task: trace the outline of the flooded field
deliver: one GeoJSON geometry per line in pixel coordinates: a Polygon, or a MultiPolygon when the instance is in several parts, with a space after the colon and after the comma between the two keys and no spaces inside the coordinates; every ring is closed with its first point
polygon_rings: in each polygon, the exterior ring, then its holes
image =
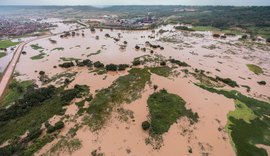
{"type": "MultiPolygon", "coordinates": [[[[60,120],[64,122],[65,126],[62,130],[55,134],[56,138],[36,151],[34,155],[96,155],[100,154],[109,155],[192,155],[210,155],[214,156],[221,155],[231,156],[236,155],[235,148],[228,124],[228,113],[236,110],[236,99],[213,93],[198,86],[206,81],[218,89],[235,90],[247,97],[252,97],[269,103],[270,99],[270,46],[264,43],[247,41],[239,41],[240,36],[228,37],[226,39],[214,38],[212,32],[191,32],[175,30],[173,25],[162,26],[154,30],[135,31],[121,30],[98,29],[92,30],[76,24],[65,24],[56,19],[51,21],[59,26],[50,31],[55,35],[35,40],[25,45],[24,49],[26,53],[21,55],[15,70],[16,74],[15,79],[19,81],[33,80],[40,87],[46,87],[52,85],[59,87],[65,83],[67,78],[69,82],[65,89],[70,89],[80,85],[89,86],[89,93],[95,101],[99,93],[109,88],[111,93],[119,91],[119,99],[124,98],[122,102],[112,100],[113,105],[108,108],[109,114],[103,127],[97,130],[92,130],[91,123],[91,107],[92,101],[84,100],[82,106],[78,106],[82,98],[75,98],[66,107],[65,115],[55,115],[50,124],[54,124],[60,120]],[[159,136],[153,136],[150,132],[142,130],[142,122],[151,119],[148,100],[149,96],[164,88],[169,93],[181,97],[185,102],[185,107],[198,115],[198,121],[193,123],[187,116],[179,118],[169,127],[168,131],[159,136]],[[107,71],[103,68],[90,67],[84,66],[80,67],[76,65],[68,68],[61,68],[60,64],[71,62],[75,64],[86,59],[90,59],[93,63],[99,61],[105,65],[112,64],[126,64],[130,67],[123,71],[107,71]],[[150,72],[150,78],[142,86],[135,77],[134,79],[128,77],[132,68],[146,69],[146,74],[150,72]],[[133,89],[129,90],[121,86],[121,79],[128,78],[124,83],[134,87],[133,82],[142,88],[135,88],[139,93],[132,93],[133,89]],[[255,64],[263,70],[263,74],[256,74],[249,70],[247,64],[255,64]],[[166,66],[170,67],[168,75],[154,71],[154,67],[166,66]],[[171,59],[183,61],[189,66],[177,66],[171,59]],[[234,87],[226,82],[225,77],[236,82],[238,87],[234,87]],[[61,36],[60,32],[71,31],[74,35],[61,36]],[[139,66],[133,64],[136,59],[140,60],[139,66]],[[71,129],[76,129],[74,134],[70,138],[71,129]],[[266,85],[260,85],[258,81],[265,81],[266,85]],[[133,96],[125,99],[126,94],[133,96]],[[215,80],[210,78],[220,77],[215,80]],[[162,61],[167,64],[161,65],[162,61]],[[87,110],[81,112],[82,108],[87,110]]],[[[259,146],[269,151],[269,146],[263,144],[259,146]]],[[[139,80],[145,78],[137,75],[139,80]]],[[[8,55],[7,60],[12,56],[8,55]]]]}

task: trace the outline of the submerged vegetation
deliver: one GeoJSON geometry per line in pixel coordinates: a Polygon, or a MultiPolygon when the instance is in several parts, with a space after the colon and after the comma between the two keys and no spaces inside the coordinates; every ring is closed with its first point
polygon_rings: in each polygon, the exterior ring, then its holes
{"type": "Polygon", "coordinates": [[[208,87],[200,84],[195,84],[198,86],[210,92],[219,94],[223,95],[228,98],[235,99],[236,109],[228,114],[228,120],[227,129],[230,135],[238,156],[251,156],[255,155],[262,156],[268,155],[265,149],[256,146],[260,144],[265,145],[270,145],[270,130],[269,132],[270,124],[269,120],[270,110],[270,103],[269,103],[252,98],[248,97],[244,95],[239,92],[233,90],[233,91],[220,90],[213,88],[208,87]]]}
{"type": "Polygon", "coordinates": [[[180,97],[177,95],[169,93],[164,89],[161,90],[151,95],[150,96],[147,101],[149,109],[150,119],[150,132],[155,135],[155,134],[160,135],[168,131],[170,127],[173,123],[177,122],[178,119],[184,116],[188,117],[191,121],[192,122],[197,122],[198,120],[198,114],[193,112],[185,107],[186,102],[180,97]]]}
{"type": "Polygon", "coordinates": [[[169,77],[170,76],[172,72],[172,68],[171,68],[167,66],[163,66],[161,67],[153,67],[149,68],[150,72],[156,74],[160,76],[167,77],[169,77]]]}
{"type": "Polygon", "coordinates": [[[43,59],[46,54],[42,52],[41,53],[30,58],[33,60],[36,60],[43,59]]]}

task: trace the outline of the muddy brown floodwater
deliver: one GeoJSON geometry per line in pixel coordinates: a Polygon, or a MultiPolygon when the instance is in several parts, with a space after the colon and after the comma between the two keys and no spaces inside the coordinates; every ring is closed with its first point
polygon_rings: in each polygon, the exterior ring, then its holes
{"type": "MultiPolygon", "coordinates": [[[[37,50],[32,49],[29,43],[24,49],[28,55],[22,55],[16,67],[16,72],[21,74],[15,78],[22,80],[27,80],[32,79],[40,86],[42,86],[38,78],[38,71],[44,71],[50,77],[63,72],[77,72],[74,80],[69,86],[71,89],[75,84],[88,85],[90,88],[90,93],[95,95],[98,90],[109,87],[118,77],[128,74],[127,72],[110,73],[99,75],[84,67],[75,67],[71,69],[53,68],[64,62],[62,58],[85,59],[89,59],[93,61],[100,61],[105,64],[113,63],[116,64],[131,64],[134,58],[146,55],[151,55],[149,47],[145,47],[145,42],[148,41],[153,44],[157,44],[162,46],[165,50],[154,49],[154,54],[159,54],[163,56],[167,59],[172,58],[186,62],[193,68],[209,71],[212,76],[218,76],[235,80],[238,84],[250,86],[252,90],[248,93],[244,88],[234,88],[242,93],[254,97],[258,97],[268,101],[270,96],[270,88],[269,83],[264,86],[257,85],[257,81],[263,81],[270,82],[269,72],[270,66],[270,53],[260,48],[251,49],[238,43],[238,37],[229,37],[225,40],[219,39],[214,39],[211,32],[199,32],[189,33],[174,30],[172,26],[168,25],[157,29],[155,32],[150,31],[139,31],[105,30],[101,31],[97,28],[95,33],[91,32],[90,29],[83,29],[75,32],[79,34],[73,37],[61,38],[57,35],[49,38],[58,41],[54,45],[46,38],[35,41],[30,44],[38,44],[43,49],[37,50]],[[259,75],[253,74],[246,66],[246,64],[256,64],[263,68],[265,74],[259,75]],[[44,57],[35,61],[30,58],[37,55],[44,52],[44,57]],[[134,49],[136,45],[147,48],[146,52],[134,49]],[[113,38],[104,37],[106,33],[113,37],[118,38],[120,35],[120,41],[116,42],[113,38]],[[128,41],[125,49],[120,49],[124,41],[128,41]],[[157,33],[161,29],[170,30],[162,34],[157,33]],[[65,48],[62,50],[58,50],[54,48],[65,48]],[[99,36],[98,41],[95,36],[99,36]],[[152,35],[152,39],[147,37],[152,35]]],[[[154,91],[148,84],[142,93],[142,97],[130,104],[124,104],[120,107],[134,112],[134,121],[130,120],[126,122],[120,121],[115,111],[107,125],[101,130],[96,133],[90,131],[88,126],[84,126],[78,130],[75,137],[81,141],[82,147],[72,153],[62,153],[62,155],[89,155],[92,151],[96,150],[107,155],[126,155],[129,153],[132,155],[202,155],[206,154],[215,156],[220,155],[233,156],[235,153],[228,134],[225,129],[228,112],[235,109],[233,100],[225,98],[224,96],[210,93],[194,85],[195,79],[191,77],[185,77],[181,71],[180,76],[173,76],[169,78],[158,76],[154,74],[151,75],[151,83],[158,85],[159,89],[165,88],[168,92],[176,94],[183,98],[187,102],[186,106],[199,114],[199,122],[191,126],[186,118],[182,118],[176,123],[171,126],[168,132],[163,135],[163,146],[158,150],[154,150],[152,146],[145,144],[145,140],[150,135],[142,130],[141,125],[148,117],[147,99],[154,91]],[[187,150],[192,147],[192,154],[187,150]]],[[[74,122],[64,121],[67,125],[59,135],[65,136],[68,130],[76,123],[81,123],[81,117],[74,122]]],[[[78,109],[74,102],[67,107],[66,115],[75,116],[78,109]]],[[[58,141],[55,140],[42,148],[36,155],[40,155],[46,153],[58,141]]],[[[61,31],[61,23],[60,27],[54,30],[57,32],[61,31]]],[[[63,29],[70,29],[63,25],[63,29]]],[[[226,87],[228,90],[233,88],[226,87]]]]}

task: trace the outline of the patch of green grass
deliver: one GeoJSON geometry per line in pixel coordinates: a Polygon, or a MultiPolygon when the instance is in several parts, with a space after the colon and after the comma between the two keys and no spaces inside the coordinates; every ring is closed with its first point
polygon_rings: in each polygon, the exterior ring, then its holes
{"type": "Polygon", "coordinates": [[[191,119],[192,122],[196,122],[198,121],[198,117],[197,113],[194,113],[190,110],[185,107],[186,102],[180,97],[178,95],[169,93],[165,90],[164,89],[151,95],[150,96],[147,101],[148,106],[150,114],[151,132],[153,134],[161,135],[162,134],[168,131],[171,125],[177,121],[180,117],[186,116],[191,119]]]}
{"type": "Polygon", "coordinates": [[[38,50],[41,49],[39,50],[45,49],[37,44],[33,44],[31,45],[30,45],[32,49],[37,50],[38,50]]]}
{"type": "Polygon", "coordinates": [[[0,52],[0,58],[4,57],[5,55],[6,57],[6,53],[4,52],[0,52]]]}
{"type": "Polygon", "coordinates": [[[10,40],[0,40],[0,48],[4,48],[3,49],[13,46],[14,46],[20,43],[18,42],[13,42],[10,40]]]}
{"type": "MultiPolygon", "coordinates": [[[[252,110],[245,105],[246,104],[238,100],[235,100],[235,105],[236,109],[235,110],[228,113],[228,116],[232,117],[239,120],[244,120],[245,122],[249,123],[257,117],[252,110]]],[[[229,123],[227,124],[231,124],[230,121],[228,121],[229,123]]]]}
{"type": "Polygon", "coordinates": [[[171,75],[172,69],[170,67],[166,66],[162,67],[155,67],[149,68],[150,72],[156,74],[160,76],[169,77],[171,75]]]}
{"type": "Polygon", "coordinates": [[[226,127],[231,137],[235,149],[238,156],[255,156],[253,155],[262,156],[266,156],[267,154],[266,150],[262,148],[258,148],[256,145],[262,144],[265,145],[270,146],[270,117],[269,119],[270,113],[270,103],[269,103],[252,98],[246,96],[237,91],[232,91],[220,90],[213,88],[208,87],[200,84],[195,84],[198,86],[210,92],[219,94],[224,96],[235,100],[236,110],[229,113],[228,116],[228,123],[226,127]]]}
{"type": "Polygon", "coordinates": [[[55,48],[50,51],[63,51],[65,49],[62,47],[57,47],[59,48],[55,48]]]}
{"type": "Polygon", "coordinates": [[[105,89],[103,89],[99,91],[91,102],[89,107],[87,111],[90,115],[89,123],[88,123],[90,127],[93,131],[101,129],[104,125],[111,114],[111,113],[113,109],[114,108],[120,104],[125,103],[129,103],[136,99],[140,98],[140,93],[144,88],[146,83],[150,81],[150,74],[147,69],[144,69],[134,68],[129,71],[129,74],[118,78],[111,86],[105,89]]]}
{"type": "Polygon", "coordinates": [[[46,54],[45,53],[41,53],[32,57],[31,58],[32,60],[36,60],[43,59],[46,54]]]}
{"type": "Polygon", "coordinates": [[[252,64],[247,64],[248,69],[257,75],[263,74],[264,73],[262,68],[256,65],[252,64]]]}
{"type": "Polygon", "coordinates": [[[30,86],[34,83],[31,81],[24,81],[20,82],[15,80],[14,78],[10,83],[8,88],[7,89],[5,93],[0,100],[0,109],[1,107],[5,107],[7,106],[13,102],[17,100],[23,96],[23,92],[30,86]]]}

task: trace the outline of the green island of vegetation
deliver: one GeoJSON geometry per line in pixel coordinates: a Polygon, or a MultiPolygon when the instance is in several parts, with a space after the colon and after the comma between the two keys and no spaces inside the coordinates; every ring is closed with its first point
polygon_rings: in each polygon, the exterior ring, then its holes
{"type": "Polygon", "coordinates": [[[113,83],[109,88],[103,89],[99,91],[91,102],[91,104],[87,110],[87,112],[91,115],[85,120],[89,120],[88,125],[90,126],[91,130],[95,131],[101,129],[104,125],[106,121],[111,114],[111,112],[114,108],[120,104],[125,103],[129,103],[139,98],[140,97],[140,93],[144,88],[146,84],[146,83],[150,81],[150,74],[147,69],[144,69],[134,68],[130,70],[128,75],[120,77],[115,81],[113,83]]]}
{"type": "Polygon", "coordinates": [[[32,49],[37,50],[41,50],[45,48],[42,47],[38,45],[40,44],[33,44],[31,45],[30,45],[32,49]]]}
{"type": "Polygon", "coordinates": [[[257,75],[263,74],[264,73],[262,68],[256,65],[252,64],[247,64],[248,69],[257,75]]]}
{"type": "Polygon", "coordinates": [[[192,123],[198,121],[198,114],[193,112],[185,107],[186,102],[180,97],[177,95],[169,93],[164,89],[161,90],[151,95],[150,96],[147,101],[149,109],[150,117],[150,130],[151,134],[158,135],[160,135],[168,131],[171,125],[176,122],[179,118],[184,116],[188,117],[191,121],[192,123]]]}
{"type": "Polygon", "coordinates": [[[0,49],[5,49],[9,47],[14,46],[20,43],[18,42],[13,42],[10,40],[0,40],[0,49]]]}
{"type": "Polygon", "coordinates": [[[39,54],[31,57],[32,60],[36,60],[43,59],[46,54],[42,52],[39,54]]]}
{"type": "Polygon", "coordinates": [[[238,156],[255,156],[253,155],[261,156],[265,156],[268,154],[264,148],[258,147],[258,145],[265,145],[270,146],[270,132],[269,130],[270,126],[270,122],[269,118],[270,114],[270,103],[269,103],[252,98],[246,96],[237,91],[233,90],[231,91],[215,89],[201,84],[195,84],[198,86],[210,92],[219,94],[231,99],[235,100],[236,109],[228,114],[228,122],[226,128],[230,135],[233,144],[235,149],[238,156]]]}

